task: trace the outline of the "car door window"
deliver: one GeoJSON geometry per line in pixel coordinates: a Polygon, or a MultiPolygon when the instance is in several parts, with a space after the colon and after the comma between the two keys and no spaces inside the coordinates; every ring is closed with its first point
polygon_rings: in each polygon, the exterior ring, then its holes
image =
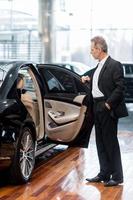
{"type": "Polygon", "coordinates": [[[38,116],[38,111],[35,112],[35,107],[37,111],[38,110],[38,106],[37,97],[35,89],[34,83],[30,74],[28,70],[26,69],[20,69],[18,75],[19,75],[18,78],[21,75],[23,82],[20,82],[20,78],[18,83],[17,81],[17,88],[18,92],[21,91],[21,95],[18,97],[20,98],[22,102],[25,106],[28,111],[28,112],[33,119],[33,121],[36,123],[34,124],[39,123],[36,119],[40,118],[38,116]]]}
{"type": "Polygon", "coordinates": [[[46,70],[45,68],[45,72],[41,74],[45,77],[47,84],[49,92],[62,93],[75,93],[77,92],[75,83],[73,77],[69,74],[65,72],[62,69],[61,71],[57,69],[56,70],[54,69],[50,69],[46,70]]]}
{"type": "Polygon", "coordinates": [[[53,75],[55,78],[56,76],[56,78],[62,86],[63,89],[62,92],[70,93],[74,93],[76,92],[76,88],[74,78],[69,73],[65,72],[62,70],[61,71],[56,69],[55,71],[55,69],[51,69],[50,71],[53,75]]]}
{"type": "Polygon", "coordinates": [[[24,88],[27,92],[28,90],[28,92],[32,97],[32,99],[36,99],[36,96],[34,84],[30,74],[28,70],[26,69],[20,69],[19,72],[19,74],[23,74],[24,78],[23,77],[24,81],[24,88]]]}
{"type": "Polygon", "coordinates": [[[42,74],[45,78],[49,92],[61,92],[65,90],[61,84],[56,78],[49,70],[45,70],[45,73],[42,73],[42,74]]]}

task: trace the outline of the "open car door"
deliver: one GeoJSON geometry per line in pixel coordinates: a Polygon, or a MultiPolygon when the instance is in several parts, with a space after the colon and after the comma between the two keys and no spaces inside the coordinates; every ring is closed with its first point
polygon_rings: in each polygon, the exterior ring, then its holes
{"type": "Polygon", "coordinates": [[[93,124],[92,107],[88,97],[89,97],[89,89],[88,85],[84,85],[80,80],[80,77],[76,74],[66,69],[61,68],[57,66],[51,65],[38,65],[38,68],[46,86],[44,97],[44,102],[45,124],[45,131],[47,138],[55,143],[59,143],[74,146],[87,147],[89,140],[93,124]]]}

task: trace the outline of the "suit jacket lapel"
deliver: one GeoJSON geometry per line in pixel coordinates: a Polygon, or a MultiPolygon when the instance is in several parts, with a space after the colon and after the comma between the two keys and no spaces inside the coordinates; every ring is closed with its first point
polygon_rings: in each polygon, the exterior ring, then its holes
{"type": "Polygon", "coordinates": [[[111,57],[109,56],[103,66],[99,75],[98,83],[102,77],[103,74],[105,70],[108,65],[108,64],[110,61],[111,57]]]}

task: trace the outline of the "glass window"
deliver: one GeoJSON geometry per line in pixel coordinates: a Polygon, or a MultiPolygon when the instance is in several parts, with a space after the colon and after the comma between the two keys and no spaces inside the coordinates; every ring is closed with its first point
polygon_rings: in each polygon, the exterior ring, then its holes
{"type": "Polygon", "coordinates": [[[19,70],[19,73],[24,75],[24,79],[23,77],[24,81],[24,89],[28,91],[34,92],[35,90],[34,86],[33,81],[28,71],[26,70],[28,69],[23,69],[19,70]]]}
{"type": "Polygon", "coordinates": [[[45,69],[45,73],[43,73],[44,76],[46,80],[49,92],[60,92],[65,91],[65,90],[58,80],[57,80],[55,76],[53,76],[53,75],[50,71],[46,71],[45,69]]]}
{"type": "Polygon", "coordinates": [[[125,69],[126,74],[133,74],[133,65],[127,65],[126,64],[125,69]]]}
{"type": "Polygon", "coordinates": [[[124,76],[126,78],[130,78],[131,77],[132,79],[133,75],[133,64],[123,64],[124,76]]]}
{"type": "Polygon", "coordinates": [[[76,86],[73,78],[70,74],[65,72],[61,70],[62,71],[55,69],[57,70],[53,69],[50,69],[50,71],[53,75],[58,81],[62,87],[61,88],[61,92],[72,93],[76,93],[77,89],[76,91],[76,86]]]}
{"type": "Polygon", "coordinates": [[[73,94],[77,93],[77,91],[74,79],[73,78],[70,73],[65,72],[62,70],[55,69],[51,68],[47,69],[45,67],[45,71],[42,67],[40,70],[41,73],[44,77],[46,81],[49,92],[60,93],[75,93],[73,94]]]}
{"type": "Polygon", "coordinates": [[[30,73],[31,72],[26,69],[20,69],[18,73],[22,75],[23,75],[23,85],[20,86],[23,88],[20,88],[24,91],[28,92],[28,93],[31,97],[32,99],[36,100],[37,99],[36,94],[35,85],[32,78],[30,74],[30,73]]]}

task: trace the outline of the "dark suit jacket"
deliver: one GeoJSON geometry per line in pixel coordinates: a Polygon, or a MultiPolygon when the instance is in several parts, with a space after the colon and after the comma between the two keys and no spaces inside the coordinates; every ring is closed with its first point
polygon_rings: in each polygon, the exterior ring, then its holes
{"type": "MultiPolygon", "coordinates": [[[[113,117],[119,118],[124,117],[128,115],[127,109],[124,100],[124,78],[122,64],[119,62],[113,59],[109,56],[106,61],[100,73],[99,77],[98,84],[100,91],[104,94],[106,102],[112,107],[111,112],[110,112],[113,117]]],[[[94,73],[97,67],[92,70],[91,69],[91,73],[88,72],[88,75],[90,75],[91,79],[92,80],[93,76],[94,73]]],[[[92,81],[91,80],[91,87],[92,85],[92,81]]],[[[87,73],[85,74],[87,75],[87,73]]]]}

